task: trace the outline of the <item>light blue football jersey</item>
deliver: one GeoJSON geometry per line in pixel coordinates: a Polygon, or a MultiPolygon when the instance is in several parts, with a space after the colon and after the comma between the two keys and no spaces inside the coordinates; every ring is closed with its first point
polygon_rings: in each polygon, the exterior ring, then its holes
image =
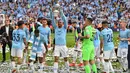
{"type": "MultiPolygon", "coordinates": [[[[130,36],[129,33],[130,35],[130,30],[129,29],[125,29],[125,30],[120,29],[119,37],[122,38],[126,39],[130,37],[130,36]]],[[[121,40],[119,43],[119,44],[118,48],[123,49],[121,48],[125,49],[124,48],[127,49],[128,49],[128,41],[121,40]]]]}
{"type": "Polygon", "coordinates": [[[36,55],[38,52],[42,52],[43,48],[43,45],[41,45],[45,43],[44,37],[40,34],[39,33],[39,37],[36,37],[36,36],[32,34],[32,35],[29,41],[32,41],[32,50],[31,54],[30,59],[35,61],[36,57],[36,55]]]}
{"type": "Polygon", "coordinates": [[[61,17],[61,21],[62,19],[64,26],[63,24],[62,28],[58,28],[55,21],[54,15],[51,11],[52,23],[52,24],[55,30],[55,44],[58,45],[66,45],[66,34],[68,23],[67,19],[64,14],[62,10],[60,13],[61,17]]]}
{"type": "Polygon", "coordinates": [[[100,48],[100,32],[97,28],[96,30],[96,33],[94,37],[94,47],[96,48],[100,48]]]}
{"type": "Polygon", "coordinates": [[[42,44],[44,44],[45,43],[44,36],[40,34],[39,33],[39,37],[37,37],[34,35],[29,39],[34,42],[32,42],[33,45],[32,46],[33,50],[34,48],[38,50],[35,51],[40,52],[41,52],[43,48],[42,44]]]}
{"type": "Polygon", "coordinates": [[[15,29],[17,30],[14,30],[12,34],[13,38],[12,43],[12,48],[17,49],[23,49],[24,45],[23,47],[24,39],[23,41],[24,37],[26,40],[26,35],[24,30],[20,29],[15,29]]]}
{"type": "Polygon", "coordinates": [[[49,40],[48,39],[51,34],[51,31],[49,27],[45,27],[45,29],[43,26],[39,26],[38,29],[41,35],[45,37],[44,38],[47,45],[49,40]]]}
{"type": "Polygon", "coordinates": [[[25,32],[26,36],[26,40],[28,43],[29,38],[30,34],[29,36],[29,31],[27,27],[24,27],[23,29],[25,32]]]}
{"type": "Polygon", "coordinates": [[[113,36],[113,32],[110,28],[106,28],[101,31],[101,36],[103,39],[103,40],[104,46],[103,44],[104,51],[110,50],[114,49],[113,36]]]}

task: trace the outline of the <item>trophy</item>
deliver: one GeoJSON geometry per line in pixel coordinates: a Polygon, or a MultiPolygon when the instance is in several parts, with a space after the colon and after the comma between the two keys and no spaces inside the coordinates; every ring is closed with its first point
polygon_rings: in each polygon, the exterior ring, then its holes
{"type": "Polygon", "coordinates": [[[54,11],[54,16],[57,17],[58,17],[60,9],[61,8],[59,3],[55,1],[55,3],[57,4],[53,5],[54,10],[53,13],[54,11]]]}

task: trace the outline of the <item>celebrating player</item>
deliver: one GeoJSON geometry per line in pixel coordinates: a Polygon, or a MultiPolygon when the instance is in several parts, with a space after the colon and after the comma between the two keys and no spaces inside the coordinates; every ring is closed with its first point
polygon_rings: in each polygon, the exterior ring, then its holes
{"type": "MultiPolygon", "coordinates": [[[[47,18],[43,17],[45,18],[42,18],[42,26],[39,26],[38,29],[41,35],[44,36],[45,42],[48,48],[50,48],[51,44],[51,31],[47,24],[47,18]]],[[[48,50],[43,47],[43,51],[44,49],[43,54],[44,52],[43,59],[43,65],[41,62],[40,66],[41,64],[40,68],[42,69],[45,64],[45,60],[46,54],[48,50]]]]}
{"type": "Polygon", "coordinates": [[[129,34],[129,32],[130,34],[129,29],[126,28],[127,23],[126,23],[125,19],[121,19],[120,22],[120,27],[119,40],[120,40],[118,48],[118,54],[117,52],[118,59],[122,66],[124,71],[126,71],[126,70],[128,67],[127,55],[128,53],[128,38],[130,37],[129,34]]]}
{"type": "Polygon", "coordinates": [[[75,47],[73,55],[73,63],[70,64],[70,66],[75,66],[76,60],[78,55],[79,57],[80,64],[77,66],[81,66],[79,67],[83,66],[82,55],[81,48],[82,44],[80,38],[79,40],[79,35],[81,35],[82,31],[82,24],[80,24],[78,28],[77,24],[78,26],[77,22],[73,22],[73,26],[75,30],[75,38],[76,44],[75,42],[75,47]]]}
{"type": "Polygon", "coordinates": [[[27,48],[26,37],[25,31],[23,30],[23,26],[24,22],[22,21],[18,21],[17,26],[18,24],[18,29],[14,30],[12,35],[13,35],[12,47],[11,54],[12,58],[13,57],[12,63],[12,67],[15,68],[15,62],[14,58],[17,57],[18,59],[18,64],[17,62],[18,66],[17,64],[17,70],[19,70],[21,63],[21,61],[23,57],[23,50],[24,46],[23,48],[23,42],[25,45],[25,49],[24,49],[26,53],[27,48]]]}
{"type": "MultiPolygon", "coordinates": [[[[39,33],[39,30],[36,29],[34,32],[36,34],[32,35],[32,36],[30,40],[31,42],[32,40],[33,46],[32,44],[32,49],[30,59],[30,66],[33,71],[34,71],[34,67],[33,64],[34,66],[33,61],[35,61],[36,57],[36,54],[39,59],[39,61],[42,65],[43,61],[43,51],[44,51],[42,43],[43,44],[44,44],[45,47],[44,48],[46,48],[47,51],[47,46],[45,42],[44,36],[39,33]]],[[[40,71],[39,69],[40,73],[42,73],[43,68],[42,70],[40,67],[40,71]]]]}
{"type": "Polygon", "coordinates": [[[58,22],[58,26],[57,26],[54,18],[54,14],[51,9],[52,14],[51,12],[52,22],[52,24],[55,30],[55,42],[54,57],[55,57],[54,64],[54,73],[58,73],[58,60],[59,56],[60,56],[64,57],[65,65],[67,71],[69,72],[69,63],[67,59],[68,55],[68,50],[66,46],[66,34],[68,23],[66,18],[64,14],[63,15],[63,10],[60,9],[60,15],[62,18],[63,19],[59,19],[58,22]]]}
{"type": "MultiPolygon", "coordinates": [[[[102,58],[101,60],[100,54],[101,56],[100,51],[100,31],[98,29],[94,29],[96,30],[96,33],[94,37],[94,41],[95,53],[95,57],[97,65],[97,68],[100,69],[100,63],[102,62],[103,64],[104,60],[102,58]]],[[[95,28],[96,28],[96,27],[95,26],[95,28]]]]}
{"type": "Polygon", "coordinates": [[[110,61],[110,59],[114,58],[115,56],[114,48],[113,39],[113,31],[109,28],[108,27],[108,22],[107,21],[103,21],[102,23],[103,27],[103,30],[101,32],[101,36],[100,34],[101,38],[101,52],[103,52],[104,56],[103,57],[105,62],[104,65],[104,71],[107,73],[111,72],[109,71],[110,69],[112,73],[114,72],[112,65],[110,61]],[[102,48],[103,48],[103,49],[102,50],[102,48]]]}
{"type": "Polygon", "coordinates": [[[93,30],[94,29],[92,25],[92,21],[94,21],[90,18],[87,18],[85,22],[84,27],[85,27],[83,31],[83,36],[80,36],[81,39],[83,39],[82,50],[82,54],[83,62],[85,67],[83,68],[85,68],[85,72],[87,73],[91,73],[91,70],[89,66],[89,61],[92,66],[92,69],[94,73],[97,73],[97,69],[94,61],[95,60],[94,57],[94,45],[93,40],[94,36],[93,38],[94,35],[93,30]]]}

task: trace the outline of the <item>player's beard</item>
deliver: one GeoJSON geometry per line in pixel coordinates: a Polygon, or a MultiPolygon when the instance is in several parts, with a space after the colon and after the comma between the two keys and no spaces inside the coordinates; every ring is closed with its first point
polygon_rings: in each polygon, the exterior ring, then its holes
{"type": "Polygon", "coordinates": [[[43,22],[43,26],[46,26],[48,24],[44,23],[43,22]]]}

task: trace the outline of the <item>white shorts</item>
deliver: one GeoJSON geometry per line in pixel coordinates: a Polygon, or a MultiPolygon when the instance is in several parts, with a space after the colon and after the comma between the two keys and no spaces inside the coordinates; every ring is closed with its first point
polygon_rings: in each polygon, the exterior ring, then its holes
{"type": "Polygon", "coordinates": [[[98,47],[96,48],[95,49],[95,57],[98,57],[99,59],[100,55],[100,48],[98,47]]]}
{"type": "Polygon", "coordinates": [[[43,53],[47,52],[46,51],[46,49],[44,45],[45,44],[42,44],[43,48],[43,53]]]}
{"type": "Polygon", "coordinates": [[[83,51],[81,50],[82,44],[80,42],[76,48],[76,45],[74,50],[77,51],[83,51]]]}
{"type": "Polygon", "coordinates": [[[42,51],[38,52],[36,52],[38,58],[39,57],[43,57],[43,56],[45,52],[43,47],[42,51]]]}
{"type": "Polygon", "coordinates": [[[128,49],[126,48],[118,48],[117,55],[119,57],[124,58],[122,57],[127,57],[128,51],[128,49]]]}
{"type": "MultiPolygon", "coordinates": [[[[37,55],[37,57],[43,57],[43,51],[39,52],[35,52],[37,55]]],[[[31,49],[30,56],[33,54],[34,54],[34,51],[33,53],[31,49]]]]}
{"type": "Polygon", "coordinates": [[[23,45],[23,49],[25,49],[25,44],[23,42],[22,47],[23,45]]]}
{"type": "Polygon", "coordinates": [[[43,51],[41,52],[37,52],[37,57],[43,57],[43,51]]]}
{"type": "Polygon", "coordinates": [[[23,49],[16,49],[12,48],[11,52],[11,56],[14,57],[18,57],[23,58],[23,49]]]}
{"type": "MultiPolygon", "coordinates": [[[[46,51],[46,50],[43,44],[42,43],[43,48],[42,46],[42,51],[36,52],[38,58],[39,57],[43,57],[43,55],[46,51]]],[[[35,54],[31,51],[34,49],[31,49],[30,54],[31,57],[31,54],[35,54]]]]}
{"type": "Polygon", "coordinates": [[[55,45],[54,54],[54,56],[57,56],[60,57],[58,56],[63,57],[68,57],[68,48],[65,46],[59,45],[55,45]]]}
{"type": "Polygon", "coordinates": [[[115,59],[116,57],[116,55],[114,49],[113,50],[103,51],[103,58],[106,59],[115,59]]]}

